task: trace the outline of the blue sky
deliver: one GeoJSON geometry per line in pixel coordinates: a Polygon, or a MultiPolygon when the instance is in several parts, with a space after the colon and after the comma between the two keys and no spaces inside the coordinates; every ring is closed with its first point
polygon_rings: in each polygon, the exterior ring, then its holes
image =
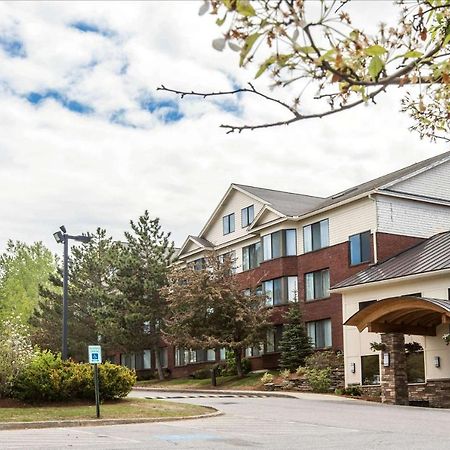
{"type": "MultiPolygon", "coordinates": [[[[442,146],[422,141],[408,131],[409,119],[399,112],[399,95],[396,90],[377,105],[314,122],[306,122],[287,128],[229,135],[219,128],[220,123],[257,123],[279,118],[282,111],[249,95],[211,101],[178,97],[155,90],[160,85],[197,90],[232,89],[253,80],[255,68],[238,69],[238,54],[231,51],[216,52],[210,42],[221,35],[211,16],[198,17],[198,2],[114,2],[0,2],[0,197],[3,219],[0,224],[0,249],[9,238],[31,241],[41,240],[59,252],[51,235],[62,223],[73,233],[92,230],[99,226],[106,228],[119,239],[129,220],[137,217],[146,209],[159,218],[179,246],[188,234],[198,233],[230,183],[235,182],[316,195],[327,195],[445,150],[442,146]]],[[[359,12],[361,20],[383,13],[376,2],[366,3],[359,12]]],[[[257,80],[259,87],[268,89],[269,80],[263,76],[257,80]]]]}

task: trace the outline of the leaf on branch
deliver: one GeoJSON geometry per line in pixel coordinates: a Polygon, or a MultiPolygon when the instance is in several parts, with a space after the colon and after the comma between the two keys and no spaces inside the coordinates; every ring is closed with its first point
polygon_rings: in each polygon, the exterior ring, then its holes
{"type": "Polygon", "coordinates": [[[226,40],[223,38],[217,38],[212,41],[212,46],[215,50],[219,51],[223,51],[224,47],[225,49],[226,40]]]}
{"type": "Polygon", "coordinates": [[[374,45],[369,47],[364,50],[367,56],[380,56],[386,53],[386,49],[383,47],[379,45],[374,45]]]}
{"type": "Polygon", "coordinates": [[[401,55],[405,58],[418,58],[424,55],[423,54],[423,53],[417,50],[412,50],[407,52],[403,55],[401,55]]]}
{"type": "Polygon", "coordinates": [[[383,69],[384,68],[384,64],[382,60],[377,56],[373,56],[369,65],[368,69],[369,75],[370,75],[372,79],[376,80],[383,69]]]}
{"type": "Polygon", "coordinates": [[[224,16],[221,20],[219,17],[216,21],[216,23],[218,26],[222,26],[224,23],[227,17],[227,13],[226,12],[224,16]]]}
{"type": "Polygon", "coordinates": [[[237,12],[246,17],[254,16],[257,14],[256,13],[252,5],[251,5],[249,0],[237,0],[237,3],[236,8],[237,12]]]}
{"type": "Polygon", "coordinates": [[[245,59],[251,50],[253,46],[261,34],[259,33],[256,33],[249,35],[245,41],[244,45],[241,51],[240,60],[240,66],[242,67],[244,63],[245,59]]]}
{"type": "Polygon", "coordinates": [[[230,41],[228,41],[228,47],[233,51],[237,52],[241,51],[241,47],[234,43],[230,41]]]}
{"type": "Polygon", "coordinates": [[[276,59],[277,59],[275,55],[272,55],[262,63],[259,69],[255,75],[255,79],[262,75],[275,61],[276,63],[276,59]]]}

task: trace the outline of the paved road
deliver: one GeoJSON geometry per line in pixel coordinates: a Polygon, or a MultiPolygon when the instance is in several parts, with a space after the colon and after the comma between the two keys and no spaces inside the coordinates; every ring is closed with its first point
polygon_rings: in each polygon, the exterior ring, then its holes
{"type": "MultiPolygon", "coordinates": [[[[169,400],[213,406],[224,412],[223,416],[205,419],[145,424],[74,428],[10,431],[0,431],[0,449],[9,449],[144,449],[237,449],[244,448],[269,449],[450,449],[450,410],[388,406],[309,394],[292,398],[200,396],[196,398],[180,398],[169,400]]],[[[142,397],[189,397],[176,393],[137,392],[133,394],[142,397]]]]}

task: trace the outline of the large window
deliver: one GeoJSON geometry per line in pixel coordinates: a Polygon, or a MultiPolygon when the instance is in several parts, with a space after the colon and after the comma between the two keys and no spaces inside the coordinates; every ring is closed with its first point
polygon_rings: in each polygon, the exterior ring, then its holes
{"type": "Polygon", "coordinates": [[[323,220],[303,227],[304,251],[305,253],[320,249],[329,246],[329,223],[327,218],[323,220]]]}
{"type": "Polygon", "coordinates": [[[328,319],[317,321],[307,322],[307,333],[311,340],[312,344],[314,348],[322,348],[331,347],[332,343],[331,326],[331,321],[332,320],[328,319]]]}
{"type": "Polygon", "coordinates": [[[370,261],[371,257],[370,240],[370,231],[366,231],[349,237],[350,263],[351,265],[355,265],[370,261]]]}
{"type": "Polygon", "coordinates": [[[125,366],[131,369],[141,370],[142,369],[151,369],[151,350],[145,350],[141,352],[122,354],[120,355],[121,365],[125,366]]]}
{"type": "Polygon", "coordinates": [[[424,359],[424,355],[423,350],[419,352],[414,352],[406,353],[406,365],[407,377],[408,383],[424,383],[425,381],[424,359]]]}
{"type": "Polygon", "coordinates": [[[261,242],[256,243],[242,248],[243,269],[244,271],[258,267],[260,263],[262,258],[261,249],[261,242]]]}
{"type": "Polygon", "coordinates": [[[233,213],[223,217],[223,235],[225,235],[231,233],[235,231],[235,214],[233,213]]]}
{"type": "Polygon", "coordinates": [[[379,354],[375,355],[361,356],[362,385],[376,385],[380,384],[380,371],[379,354]]]}
{"type": "Polygon", "coordinates": [[[296,229],[288,229],[286,230],[281,230],[262,237],[263,255],[263,259],[264,261],[276,258],[283,256],[292,256],[296,255],[296,229]]]}
{"type": "Polygon", "coordinates": [[[205,269],[205,259],[203,258],[199,258],[193,261],[193,266],[194,270],[199,271],[205,269]]]}
{"type": "Polygon", "coordinates": [[[273,306],[285,304],[289,302],[293,302],[297,301],[298,281],[296,275],[291,277],[284,277],[271,280],[264,281],[262,284],[263,288],[263,292],[266,297],[266,302],[267,306],[273,306]]]}
{"type": "Polygon", "coordinates": [[[183,366],[191,363],[210,362],[214,362],[216,359],[215,349],[201,350],[193,350],[182,348],[177,347],[175,350],[175,366],[183,366]]]}
{"type": "Polygon", "coordinates": [[[305,297],[306,301],[329,297],[330,282],[329,269],[326,269],[318,271],[305,274],[305,297]]]}
{"type": "Polygon", "coordinates": [[[250,225],[253,222],[254,218],[254,205],[251,205],[241,210],[241,223],[242,227],[246,227],[250,225]]]}
{"type": "Polygon", "coordinates": [[[258,346],[250,347],[246,348],[245,355],[247,357],[257,357],[261,356],[264,352],[264,345],[262,345],[258,346]]]}
{"type": "Polygon", "coordinates": [[[267,336],[265,349],[265,353],[269,353],[278,352],[279,350],[279,345],[282,339],[283,327],[282,325],[278,325],[267,331],[267,336]]]}
{"type": "Polygon", "coordinates": [[[160,359],[161,367],[166,368],[168,367],[168,351],[167,347],[163,348],[160,348],[159,351],[159,355],[160,359]]]}

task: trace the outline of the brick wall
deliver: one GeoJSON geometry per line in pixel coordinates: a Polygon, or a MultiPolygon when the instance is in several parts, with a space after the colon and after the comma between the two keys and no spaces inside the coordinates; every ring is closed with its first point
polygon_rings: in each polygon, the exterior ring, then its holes
{"type": "Polygon", "coordinates": [[[383,233],[377,233],[377,246],[378,262],[381,262],[403,251],[416,245],[425,240],[424,238],[414,237],[410,236],[398,235],[383,233]]]}

